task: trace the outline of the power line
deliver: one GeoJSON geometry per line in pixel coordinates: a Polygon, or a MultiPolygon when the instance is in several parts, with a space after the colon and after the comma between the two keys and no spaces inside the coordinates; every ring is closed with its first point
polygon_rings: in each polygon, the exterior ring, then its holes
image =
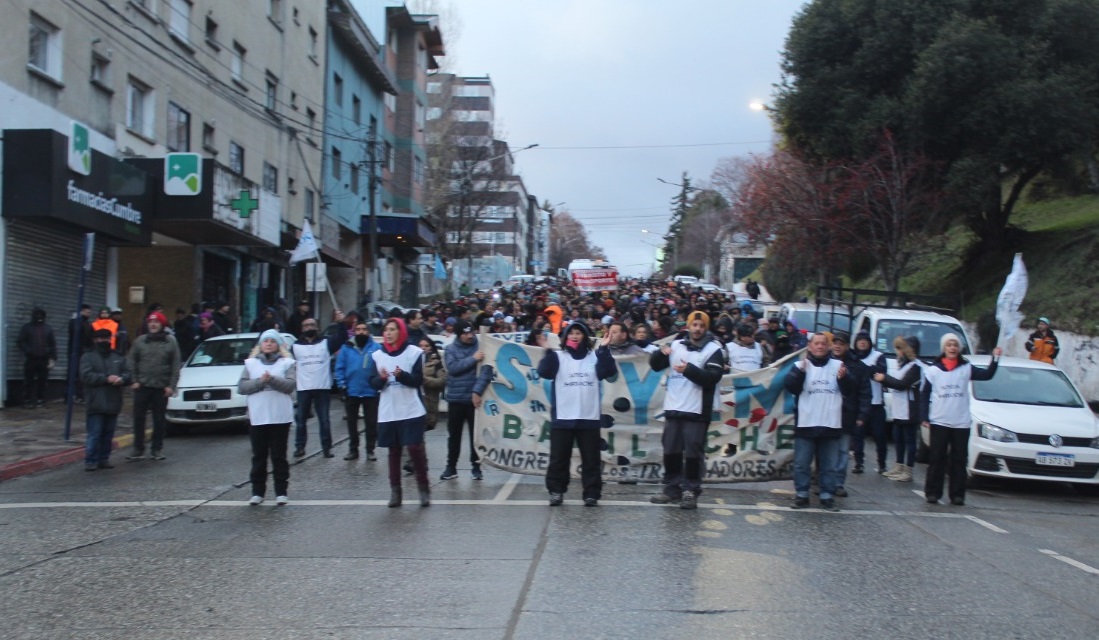
{"type": "Polygon", "coordinates": [[[709,147],[718,146],[733,146],[763,144],[768,144],[772,141],[752,141],[728,142],[673,144],[618,145],[594,146],[545,146],[540,148],[547,150],[603,150],[626,149],[648,149],[671,148],[709,147]]]}

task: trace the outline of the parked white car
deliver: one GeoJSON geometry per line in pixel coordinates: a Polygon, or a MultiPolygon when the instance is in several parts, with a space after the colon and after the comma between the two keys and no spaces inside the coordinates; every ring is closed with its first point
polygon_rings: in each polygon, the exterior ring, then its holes
{"type": "MultiPolygon", "coordinates": [[[[227,422],[247,422],[247,408],[246,397],[239,394],[237,388],[244,366],[244,361],[251,352],[259,337],[260,333],[242,333],[219,336],[201,342],[182,367],[176,395],[168,399],[166,418],[172,433],[185,432],[191,425],[227,422]]],[[[291,344],[296,340],[291,334],[283,333],[283,337],[287,344],[291,344]]]]}
{"type": "MultiPolygon", "coordinates": [[[[983,477],[1011,478],[1044,481],[1070,482],[1085,493],[1099,493],[1099,421],[1070,379],[1056,366],[1027,359],[1001,358],[998,370],[992,380],[971,382],[971,404],[972,430],[969,442],[967,471],[971,481],[983,477]]],[[[920,457],[926,459],[929,429],[921,428],[920,457]]],[[[989,366],[990,356],[967,356],[971,363],[980,367],[989,366]]]]}

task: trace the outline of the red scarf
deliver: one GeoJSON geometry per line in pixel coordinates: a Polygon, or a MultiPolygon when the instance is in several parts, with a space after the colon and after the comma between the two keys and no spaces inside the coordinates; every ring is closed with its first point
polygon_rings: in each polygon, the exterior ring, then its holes
{"type": "Polygon", "coordinates": [[[949,359],[943,356],[942,361],[946,371],[952,371],[960,364],[960,359],[957,358],[953,359],[949,359]]]}

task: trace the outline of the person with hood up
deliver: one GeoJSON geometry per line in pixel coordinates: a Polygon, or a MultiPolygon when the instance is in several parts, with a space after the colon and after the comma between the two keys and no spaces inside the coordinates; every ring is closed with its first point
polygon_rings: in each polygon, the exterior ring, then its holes
{"type": "Polygon", "coordinates": [[[787,318],[783,326],[788,336],[791,352],[797,351],[808,346],[808,340],[805,334],[801,332],[796,322],[793,318],[787,318]]]}
{"type": "Polygon", "coordinates": [[[601,340],[598,349],[591,350],[592,332],[583,322],[572,322],[565,330],[560,351],[547,350],[537,367],[538,375],[544,379],[553,381],[551,388],[551,412],[550,455],[545,480],[550,506],[560,506],[569,484],[571,471],[570,467],[574,446],[580,452],[584,506],[595,507],[602,496],[602,471],[600,460],[602,418],[600,381],[616,375],[618,368],[608,346],[612,340],[609,334],[601,340]]]}
{"type": "Polygon", "coordinates": [[[289,464],[287,454],[290,426],[294,419],[293,397],[296,389],[296,364],[278,330],[268,329],[261,334],[257,343],[246,360],[238,386],[238,392],[246,397],[252,455],[250,476],[252,495],[249,504],[256,507],[263,502],[266,493],[267,461],[271,462],[277,506],[288,504],[289,464]]]}
{"type": "Polygon", "coordinates": [[[542,312],[546,317],[550,324],[551,331],[555,334],[560,334],[565,316],[564,312],[558,304],[555,303],[547,306],[542,312]]]}
{"type": "Polygon", "coordinates": [[[857,462],[861,467],[864,458],[865,438],[868,433],[874,438],[877,458],[877,473],[883,474],[889,471],[887,462],[888,452],[888,439],[886,431],[886,418],[884,406],[884,396],[881,384],[873,379],[874,374],[885,373],[887,369],[885,355],[873,348],[869,332],[861,331],[856,336],[852,351],[855,355],[867,368],[866,376],[870,385],[871,397],[870,406],[863,429],[856,431],[854,447],[857,462]]]}
{"type": "Polygon", "coordinates": [[[665,419],[663,437],[664,488],[662,493],[652,497],[650,501],[657,504],[679,502],[681,509],[696,509],[704,470],[706,433],[713,411],[718,405],[717,388],[725,369],[725,352],[720,342],[709,331],[709,316],[705,312],[695,311],[688,314],[686,335],[650,354],[650,366],[654,372],[671,368],[666,381],[666,393],[663,407],[665,419]]]}
{"type": "Polygon", "coordinates": [[[883,386],[895,390],[891,395],[891,405],[897,465],[883,476],[901,482],[911,482],[916,452],[916,439],[918,435],[918,424],[916,420],[919,410],[918,401],[920,384],[922,379],[922,365],[917,357],[920,345],[918,338],[897,336],[893,342],[898,367],[894,377],[884,373],[874,373],[874,380],[883,386]]]}
{"type": "Polygon", "coordinates": [[[961,355],[961,340],[955,333],[946,333],[940,339],[941,355],[923,369],[925,380],[920,396],[920,418],[922,425],[930,429],[930,458],[925,483],[925,500],[934,505],[942,497],[944,478],[949,466],[950,481],[949,494],[952,505],[964,506],[967,477],[966,469],[971,423],[969,382],[973,380],[990,380],[995,376],[1002,350],[999,346],[994,349],[991,364],[986,368],[975,367],[961,355]]]}
{"type": "Polygon", "coordinates": [[[336,385],[344,399],[345,419],[348,436],[348,452],[343,459],[347,461],[358,460],[360,453],[360,436],[358,426],[359,412],[363,413],[366,448],[366,460],[376,461],[375,450],[377,438],[378,393],[369,383],[369,372],[372,366],[371,355],[382,347],[370,336],[368,321],[360,317],[353,326],[353,337],[344,344],[337,354],[334,373],[336,385]]]}
{"type": "Polygon", "coordinates": [[[378,445],[389,449],[388,460],[388,472],[391,491],[388,507],[398,507],[402,505],[401,466],[402,449],[407,448],[411,459],[418,487],[421,507],[430,506],[430,489],[424,440],[426,411],[419,391],[423,383],[423,352],[419,347],[408,343],[408,331],[402,318],[388,318],[384,324],[382,349],[371,354],[373,364],[369,376],[369,385],[379,392],[378,423],[378,445]]]}
{"type": "Polygon", "coordinates": [[[1025,344],[1025,348],[1030,354],[1030,359],[1053,364],[1055,359],[1058,355],[1060,349],[1058,340],[1051,328],[1049,318],[1040,316],[1037,323],[1037,330],[1030,335],[1025,344]]]}
{"type": "Polygon", "coordinates": [[[118,323],[111,318],[111,308],[104,306],[99,309],[97,319],[90,324],[93,331],[101,329],[108,329],[111,333],[111,347],[113,351],[117,349],[116,335],[118,328],[118,323]]]}
{"type": "Polygon", "coordinates": [[[17,346],[24,356],[24,406],[32,406],[41,407],[45,406],[45,393],[49,372],[57,360],[57,344],[53,329],[46,322],[47,313],[39,307],[32,310],[31,320],[21,328],[17,341],[17,346]]]}

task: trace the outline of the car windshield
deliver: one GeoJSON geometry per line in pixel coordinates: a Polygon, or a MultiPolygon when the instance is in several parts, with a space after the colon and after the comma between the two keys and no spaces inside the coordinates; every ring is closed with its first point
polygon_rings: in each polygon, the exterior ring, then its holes
{"type": "Polygon", "coordinates": [[[875,348],[889,357],[895,357],[895,351],[892,345],[895,337],[916,337],[920,344],[920,351],[918,357],[925,359],[935,358],[941,354],[940,340],[942,336],[948,333],[953,333],[959,337],[962,349],[962,354],[971,354],[963,328],[956,324],[934,321],[924,321],[897,319],[883,319],[878,322],[875,348]]]}
{"type": "Polygon", "coordinates": [[[241,338],[237,339],[209,340],[202,343],[198,346],[187,363],[189,367],[236,365],[242,364],[256,344],[256,338],[241,338]]]}
{"type": "Polygon", "coordinates": [[[1084,406],[1083,401],[1064,373],[1058,370],[1004,366],[1000,366],[992,379],[985,381],[974,381],[972,385],[974,398],[981,401],[1005,403],[1079,408],[1084,406]]]}
{"type": "MultiPolygon", "coordinates": [[[[820,331],[833,331],[838,330],[849,331],[850,319],[847,314],[838,311],[834,312],[823,306],[819,312],[815,309],[795,310],[789,314],[797,324],[798,328],[813,333],[820,331]]],[[[762,310],[763,306],[761,302],[758,310],[762,310]]],[[[753,301],[753,305],[759,301],[753,301]]]]}

